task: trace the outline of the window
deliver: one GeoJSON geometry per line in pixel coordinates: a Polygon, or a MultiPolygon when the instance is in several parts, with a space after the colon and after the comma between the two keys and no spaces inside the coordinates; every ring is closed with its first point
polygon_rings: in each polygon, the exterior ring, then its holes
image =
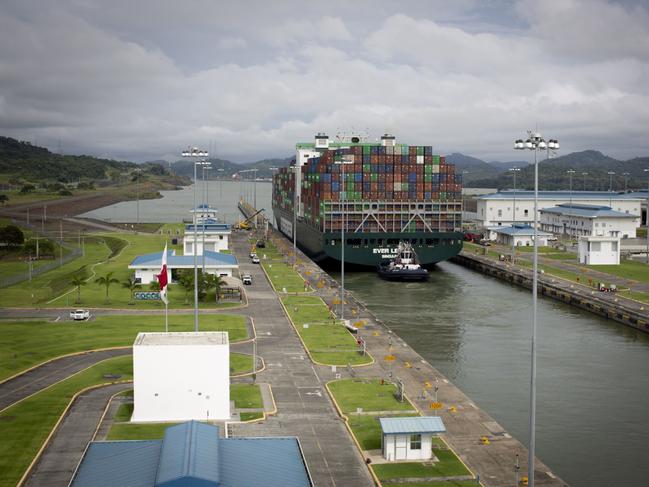
{"type": "Polygon", "coordinates": [[[412,434],[414,435],[410,435],[410,449],[413,450],[421,450],[421,434],[412,434]]]}
{"type": "Polygon", "coordinates": [[[526,208],[524,211],[524,216],[525,216],[527,217],[529,212],[528,208],[527,210],[526,208]]]}
{"type": "Polygon", "coordinates": [[[500,208],[498,211],[498,217],[502,217],[502,211],[500,208]]]}
{"type": "Polygon", "coordinates": [[[611,243],[612,245],[612,250],[613,252],[617,252],[618,248],[618,242],[613,242],[611,243]]]}

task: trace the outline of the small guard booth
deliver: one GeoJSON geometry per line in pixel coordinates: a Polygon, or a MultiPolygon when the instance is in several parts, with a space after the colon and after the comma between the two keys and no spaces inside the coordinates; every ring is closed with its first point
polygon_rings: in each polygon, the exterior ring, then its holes
{"type": "Polygon", "coordinates": [[[425,417],[407,417],[379,418],[382,431],[382,454],[387,461],[412,460],[429,460],[433,458],[432,447],[432,437],[445,432],[445,427],[441,418],[437,416],[427,416],[425,417]]]}

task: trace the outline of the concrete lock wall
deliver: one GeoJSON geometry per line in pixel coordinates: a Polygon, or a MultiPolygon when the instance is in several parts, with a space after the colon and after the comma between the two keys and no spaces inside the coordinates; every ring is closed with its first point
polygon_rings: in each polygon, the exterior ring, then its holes
{"type": "Polygon", "coordinates": [[[139,422],[153,422],[199,420],[225,420],[230,418],[229,367],[229,345],[146,345],[133,347],[134,397],[134,409],[132,421],[139,422]]]}

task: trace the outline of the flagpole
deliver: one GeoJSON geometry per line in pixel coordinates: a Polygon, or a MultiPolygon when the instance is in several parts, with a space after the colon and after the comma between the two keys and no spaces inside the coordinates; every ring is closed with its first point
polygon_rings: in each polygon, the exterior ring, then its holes
{"type": "Polygon", "coordinates": [[[165,303],[165,332],[168,333],[168,303],[165,303]]]}

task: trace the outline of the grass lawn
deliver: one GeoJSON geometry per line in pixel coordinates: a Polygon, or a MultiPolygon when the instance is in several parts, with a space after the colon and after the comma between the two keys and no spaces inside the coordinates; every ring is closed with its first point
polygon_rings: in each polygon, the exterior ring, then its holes
{"type": "Polygon", "coordinates": [[[253,360],[252,355],[243,354],[237,353],[230,353],[230,375],[233,376],[239,375],[252,372],[253,366],[253,360]]]}
{"type": "Polygon", "coordinates": [[[122,379],[132,379],[132,364],[131,357],[119,357],[102,362],[13,406],[0,414],[0,472],[0,487],[15,485],[35,455],[74,394],[83,388],[108,381],[102,377],[106,374],[122,375],[122,379]]]}
{"type": "MultiPolygon", "coordinates": [[[[271,242],[267,242],[265,248],[255,249],[261,261],[261,263],[269,277],[277,292],[281,292],[285,288],[287,292],[291,293],[300,292],[305,292],[304,284],[305,280],[290,264],[285,263],[285,258],[275,247],[271,242]]],[[[310,287],[305,291],[311,291],[310,287]]]]}
{"type": "MultiPolygon", "coordinates": [[[[75,322],[66,320],[61,322],[31,321],[24,320],[0,321],[0,380],[39,363],[58,356],[95,348],[105,348],[131,345],[139,331],[164,331],[164,316],[138,315],[114,315],[96,317],[87,322],[75,322]]],[[[212,314],[200,316],[201,331],[229,331],[230,343],[248,338],[246,322],[244,316],[212,314]]],[[[193,331],[193,315],[178,315],[170,314],[169,319],[169,331],[193,331]]]]}
{"type": "Polygon", "coordinates": [[[240,383],[238,384],[231,384],[230,389],[231,400],[233,400],[236,408],[263,408],[263,401],[259,386],[255,384],[246,384],[240,383]]]}
{"type": "Polygon", "coordinates": [[[429,465],[417,462],[407,463],[381,464],[373,465],[372,467],[377,475],[382,481],[395,478],[456,476],[467,475],[472,475],[451,450],[433,448],[433,452],[440,461],[434,465],[429,465]]]}
{"type": "Polygon", "coordinates": [[[263,418],[263,413],[259,412],[253,412],[249,413],[240,413],[240,420],[243,421],[249,421],[263,418]]]}
{"type": "MultiPolygon", "coordinates": [[[[0,296],[0,306],[48,306],[59,307],[63,306],[104,307],[144,309],[163,309],[162,301],[132,301],[129,290],[121,286],[133,273],[127,267],[137,255],[163,251],[165,241],[169,241],[169,249],[175,249],[178,254],[182,254],[182,245],[171,245],[169,235],[149,234],[107,233],[86,237],[85,256],[35,278],[31,284],[24,282],[4,289],[0,296]],[[96,279],[110,272],[114,272],[112,277],[120,281],[109,286],[109,297],[107,301],[105,287],[95,283],[96,279]],[[80,303],[76,304],[78,294],[69,281],[75,274],[81,274],[86,280],[86,284],[81,286],[80,303]]],[[[185,291],[177,284],[170,284],[169,289],[169,309],[193,307],[193,294],[185,291]]],[[[200,308],[231,307],[240,303],[216,303],[214,290],[210,290],[206,297],[198,303],[200,308]]],[[[148,291],[149,285],[140,286],[139,291],[148,291]]]]}
{"type": "Polygon", "coordinates": [[[604,265],[588,266],[588,268],[597,271],[608,273],[615,276],[636,281],[649,282],[649,266],[645,263],[626,260],[621,260],[619,265],[604,265]]]}
{"type": "Polygon", "coordinates": [[[328,383],[328,387],[334,396],[338,404],[344,413],[356,413],[357,407],[363,407],[363,412],[376,411],[404,411],[417,412],[414,407],[409,401],[400,402],[396,399],[395,394],[397,390],[396,385],[386,382],[381,385],[379,379],[370,380],[360,379],[346,379],[333,381],[328,383]]]}
{"type": "Polygon", "coordinates": [[[372,358],[368,355],[363,356],[359,353],[355,337],[338,321],[334,320],[325,303],[320,297],[292,296],[285,296],[282,300],[298,332],[315,360],[321,363],[332,365],[345,365],[350,364],[354,365],[370,363],[372,358]],[[303,324],[309,324],[306,329],[303,324]]]}
{"type": "Polygon", "coordinates": [[[403,487],[404,485],[408,486],[419,487],[476,487],[480,485],[474,480],[447,480],[445,481],[423,482],[418,482],[415,484],[411,483],[407,484],[399,483],[390,483],[382,482],[383,487],[403,487]]]}
{"type": "Polygon", "coordinates": [[[112,425],[107,438],[109,440],[145,440],[162,439],[167,428],[179,423],[160,423],[142,424],[120,423],[116,423],[112,425]]]}

